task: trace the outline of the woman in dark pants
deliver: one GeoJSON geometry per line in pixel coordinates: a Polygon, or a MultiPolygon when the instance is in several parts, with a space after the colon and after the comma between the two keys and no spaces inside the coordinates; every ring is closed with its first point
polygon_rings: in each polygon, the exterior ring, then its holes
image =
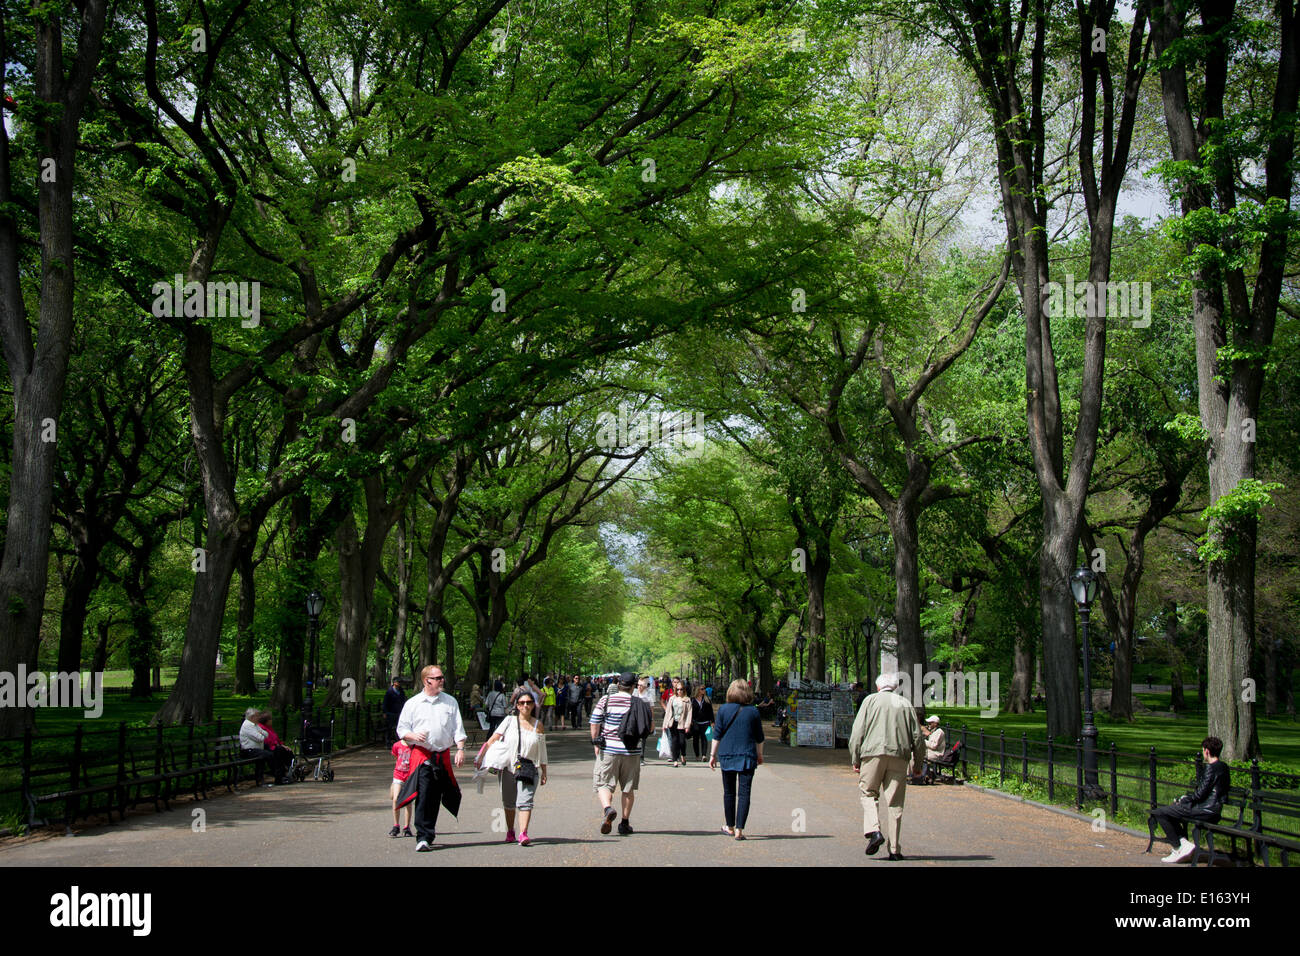
{"type": "Polygon", "coordinates": [[[732,682],[726,694],[726,702],[718,709],[714,724],[714,734],[709,762],[710,768],[722,767],[725,824],[722,831],[738,840],[745,839],[743,832],[748,816],[754,771],[763,761],[763,733],[758,710],[752,706],[753,694],[746,682],[738,679],[732,682]]]}
{"type": "Polygon", "coordinates": [[[674,693],[666,705],[665,728],[669,732],[673,758],[672,766],[686,766],[685,751],[687,737],[691,732],[692,708],[689,686],[684,680],[678,678],[673,680],[674,693]]]}
{"type": "Polygon", "coordinates": [[[705,738],[707,728],[714,722],[714,710],[710,701],[705,697],[705,686],[701,682],[696,688],[692,703],[691,738],[694,757],[702,761],[707,760],[709,748],[705,738]]]}

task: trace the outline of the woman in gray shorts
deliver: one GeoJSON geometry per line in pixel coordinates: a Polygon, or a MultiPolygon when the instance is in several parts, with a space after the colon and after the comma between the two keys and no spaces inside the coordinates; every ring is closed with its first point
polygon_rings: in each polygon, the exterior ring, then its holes
{"type": "Polygon", "coordinates": [[[489,746],[499,740],[504,740],[510,752],[532,763],[535,769],[536,777],[534,781],[527,781],[513,771],[516,759],[512,756],[510,763],[500,774],[502,802],[507,824],[506,843],[516,843],[526,847],[531,842],[528,832],[536,787],[545,784],[547,779],[547,753],[543,727],[536,713],[536,700],[526,686],[515,690],[510,702],[510,713],[488,740],[489,746]],[[518,840],[515,831],[516,813],[518,814],[518,840]]]}

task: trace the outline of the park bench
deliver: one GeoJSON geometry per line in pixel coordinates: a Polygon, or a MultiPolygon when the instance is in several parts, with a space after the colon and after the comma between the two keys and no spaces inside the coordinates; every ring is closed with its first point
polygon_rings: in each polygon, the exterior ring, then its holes
{"type": "Polygon", "coordinates": [[[925,776],[927,780],[935,778],[943,782],[945,770],[950,783],[954,784],[958,783],[957,770],[961,755],[962,743],[957,741],[939,758],[925,760],[925,776]]]}
{"type": "Polygon", "coordinates": [[[182,790],[188,789],[195,800],[206,798],[209,773],[204,739],[173,740],[164,743],[166,765],[169,769],[169,796],[174,797],[182,790]]]}
{"type": "Polygon", "coordinates": [[[153,803],[156,811],[160,809],[160,804],[170,810],[170,788],[175,775],[166,748],[159,748],[154,743],[129,745],[124,752],[120,799],[120,806],[124,817],[127,806],[133,807],[147,801],[153,803]]]}
{"type": "Polygon", "coordinates": [[[123,806],[134,806],[147,801],[153,802],[157,811],[160,803],[169,810],[171,800],[184,790],[189,790],[195,800],[206,796],[206,783],[209,772],[203,752],[203,741],[182,740],[131,744],[125,750],[123,788],[123,806]]]}
{"type": "Polygon", "coordinates": [[[203,756],[202,764],[206,774],[206,781],[200,784],[206,794],[206,783],[219,778],[224,774],[224,781],[228,791],[233,791],[240,781],[241,773],[247,769],[252,768],[255,782],[260,786],[267,761],[259,755],[244,755],[238,735],[232,735],[201,741],[203,756]]]}
{"type": "Polygon", "coordinates": [[[1283,866],[1289,866],[1291,853],[1300,853],[1300,841],[1296,834],[1300,820],[1300,795],[1288,792],[1253,790],[1231,787],[1218,823],[1192,822],[1192,840],[1196,847],[1190,859],[1194,866],[1203,855],[1208,866],[1215,860],[1215,836],[1228,837],[1230,847],[1228,857],[1235,862],[1253,865],[1255,856],[1259,854],[1265,867],[1270,865],[1270,851],[1276,850],[1283,866]],[[1293,821],[1290,829],[1283,829],[1268,822],[1270,818],[1293,821]],[[1247,826],[1246,815],[1249,810],[1253,817],[1251,825],[1247,826]]]}
{"type": "Polygon", "coordinates": [[[97,798],[103,797],[102,809],[112,823],[114,805],[123,805],[118,755],[110,751],[81,752],[46,763],[35,763],[25,772],[23,788],[28,808],[29,826],[35,826],[47,822],[40,811],[43,806],[62,803],[64,829],[70,832],[72,822],[78,815],[96,812],[97,798]]]}

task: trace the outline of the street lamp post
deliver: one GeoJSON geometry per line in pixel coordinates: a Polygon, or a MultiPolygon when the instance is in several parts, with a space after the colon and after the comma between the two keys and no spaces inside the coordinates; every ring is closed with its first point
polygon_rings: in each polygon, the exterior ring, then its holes
{"type": "Polygon", "coordinates": [[[867,675],[868,687],[873,677],[872,672],[872,654],[873,642],[876,626],[873,618],[869,615],[864,618],[860,624],[860,630],[865,642],[865,653],[868,663],[868,671],[867,675]]]}
{"type": "Polygon", "coordinates": [[[803,680],[804,670],[804,665],[803,654],[807,643],[807,639],[801,632],[797,634],[794,644],[798,654],[799,662],[798,672],[800,680],[803,680]]]}
{"type": "Polygon", "coordinates": [[[1095,573],[1089,568],[1083,567],[1076,570],[1069,583],[1080,614],[1082,629],[1084,696],[1083,756],[1084,760],[1085,796],[1091,799],[1099,798],[1103,795],[1098,780],[1097,753],[1096,749],[1098,732],[1094,722],[1093,704],[1090,673],[1090,646],[1088,630],[1090,615],[1090,606],[1095,596],[1097,583],[1095,573]]]}
{"type": "Polygon", "coordinates": [[[307,684],[303,709],[305,718],[311,719],[314,702],[314,689],[317,678],[317,653],[319,618],[324,606],[323,596],[314,590],[306,597],[306,611],[308,618],[309,642],[307,684]]]}

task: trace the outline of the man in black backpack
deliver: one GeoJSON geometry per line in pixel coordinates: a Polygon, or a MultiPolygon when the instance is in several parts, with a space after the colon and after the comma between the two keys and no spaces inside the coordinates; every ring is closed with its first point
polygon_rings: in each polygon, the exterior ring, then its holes
{"type": "Polygon", "coordinates": [[[653,731],[653,719],[645,704],[631,693],[637,682],[635,673],[625,672],[619,676],[617,691],[597,700],[590,716],[591,737],[596,759],[593,775],[594,788],[601,806],[601,834],[608,834],[618,813],[613,806],[613,792],[616,787],[621,790],[622,819],[618,828],[619,834],[624,836],[633,834],[629,819],[639,782],[642,748],[645,738],[653,731]]]}

